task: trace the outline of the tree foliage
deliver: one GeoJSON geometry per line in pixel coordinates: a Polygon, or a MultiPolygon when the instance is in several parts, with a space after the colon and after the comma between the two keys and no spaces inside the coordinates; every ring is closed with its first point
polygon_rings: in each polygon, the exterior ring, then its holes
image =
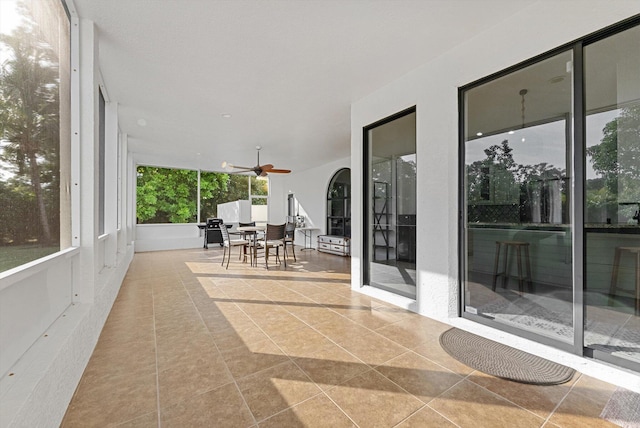
{"type": "Polygon", "coordinates": [[[249,200],[248,177],[244,175],[229,174],[210,172],[201,172],[201,186],[204,186],[205,191],[201,190],[201,216],[200,221],[203,222],[208,218],[214,218],[218,216],[217,209],[217,205],[220,204],[240,200],[249,200]]]}
{"type": "Polygon", "coordinates": [[[519,189],[516,179],[517,179],[518,166],[513,158],[512,149],[509,145],[508,140],[504,140],[499,144],[493,145],[484,150],[486,157],[467,166],[467,193],[470,201],[492,201],[496,203],[514,203],[518,201],[519,189]]]}
{"type": "Polygon", "coordinates": [[[197,171],[138,166],[137,171],[137,217],[139,223],[183,223],[196,221],[197,201],[196,197],[197,191],[197,171]]]}
{"type": "MultiPolygon", "coordinates": [[[[619,115],[604,126],[601,142],[586,149],[587,154],[594,170],[600,177],[588,181],[586,194],[587,204],[587,213],[591,221],[602,221],[602,217],[611,218],[617,215],[619,202],[635,202],[640,201],[640,103],[622,108],[619,115]]],[[[637,208],[633,206],[622,206],[621,209],[629,218],[637,208]]]]}
{"type": "Polygon", "coordinates": [[[587,153],[591,158],[593,169],[604,177],[607,181],[615,182],[617,178],[625,176],[636,179],[640,176],[640,104],[622,108],[619,116],[607,123],[603,129],[603,137],[600,143],[586,149],[587,153]]]}
{"type": "Polygon", "coordinates": [[[0,34],[0,42],[9,56],[0,66],[0,162],[3,180],[1,198],[5,213],[0,231],[1,242],[14,244],[35,240],[43,244],[54,244],[59,241],[59,89],[58,60],[54,51],[39,36],[34,24],[26,20],[10,34],[0,34]]]}
{"type": "MultiPolygon", "coordinates": [[[[197,171],[141,166],[137,167],[137,215],[138,223],[180,223],[197,222],[197,171]]],[[[249,199],[248,180],[247,175],[232,175],[224,173],[206,172],[201,172],[200,185],[201,216],[200,221],[205,221],[207,217],[217,217],[217,205],[232,201],[249,199]]]]}
{"type": "MultiPolygon", "coordinates": [[[[518,164],[513,157],[513,149],[509,146],[509,141],[505,139],[499,144],[493,145],[484,150],[486,157],[467,166],[467,198],[470,205],[469,214],[479,221],[494,221],[498,218],[508,219],[512,221],[529,222],[553,222],[550,195],[557,190],[562,195],[561,204],[566,204],[566,171],[544,162],[533,165],[518,164]]],[[[568,212],[565,206],[561,211],[562,216],[568,216],[568,212]]]]}

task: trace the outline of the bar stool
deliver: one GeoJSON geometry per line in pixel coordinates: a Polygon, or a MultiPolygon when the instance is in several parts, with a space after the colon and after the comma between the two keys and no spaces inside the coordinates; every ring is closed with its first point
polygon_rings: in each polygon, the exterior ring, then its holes
{"type": "Polygon", "coordinates": [[[532,282],[530,261],[529,248],[529,242],[513,241],[496,241],[496,252],[494,264],[494,268],[492,290],[495,292],[498,277],[503,276],[503,288],[506,288],[509,277],[508,269],[509,265],[508,261],[510,249],[514,250],[517,261],[517,277],[519,284],[519,291],[524,292],[524,281],[527,281],[531,290],[532,286],[532,282]],[[502,271],[498,272],[501,249],[504,244],[504,253],[502,271]],[[523,276],[522,265],[522,249],[524,249],[524,254],[526,266],[526,276],[523,276]]]}
{"type": "Polygon", "coordinates": [[[620,261],[622,253],[630,253],[631,255],[635,255],[635,290],[636,312],[640,312],[640,247],[616,247],[614,257],[610,289],[610,295],[614,296],[617,289],[617,286],[620,261]]]}

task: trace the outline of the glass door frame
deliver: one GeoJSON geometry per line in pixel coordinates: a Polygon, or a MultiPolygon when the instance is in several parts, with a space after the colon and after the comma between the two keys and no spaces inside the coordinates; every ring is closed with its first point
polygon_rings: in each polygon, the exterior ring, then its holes
{"type": "Polygon", "coordinates": [[[640,364],[585,346],[585,283],[586,268],[585,203],[586,181],[586,120],[584,50],[586,46],[636,26],[640,25],[640,14],[628,19],[508,68],[463,86],[458,89],[458,188],[459,198],[458,223],[459,299],[458,316],[500,330],[584,357],[590,357],[636,371],[640,371],[640,364]],[[571,212],[571,233],[573,265],[572,269],[573,319],[573,343],[569,344],[541,335],[506,325],[502,325],[465,310],[465,296],[467,240],[465,227],[467,223],[465,161],[465,94],[468,90],[525,68],[564,52],[571,51],[573,57],[572,84],[572,110],[568,128],[572,129],[572,145],[569,150],[572,169],[570,214],[571,212]]]}
{"type": "Polygon", "coordinates": [[[362,281],[361,286],[370,285],[371,281],[370,269],[371,259],[370,245],[372,244],[372,238],[370,235],[370,229],[373,223],[372,199],[370,181],[372,180],[370,168],[370,161],[371,151],[369,137],[369,132],[375,128],[416,112],[417,119],[417,110],[415,105],[399,112],[363,127],[362,186],[362,204],[363,214],[362,229],[362,256],[361,275],[362,281]]]}
{"type": "Polygon", "coordinates": [[[505,332],[572,353],[582,355],[583,345],[576,340],[583,335],[582,321],[576,323],[576,316],[582,313],[582,306],[577,309],[577,302],[582,302],[582,289],[576,288],[577,280],[582,278],[584,254],[584,248],[576,240],[577,232],[575,228],[576,220],[581,218],[583,195],[578,195],[580,189],[575,188],[584,172],[584,160],[577,165],[575,147],[580,145],[583,139],[583,127],[573,125],[577,112],[583,112],[582,101],[576,94],[583,91],[576,91],[578,82],[575,77],[582,66],[581,46],[578,41],[557,48],[459,88],[458,93],[458,134],[459,138],[458,151],[459,207],[458,250],[460,287],[459,288],[459,316],[505,332]],[[570,187],[570,212],[571,226],[569,230],[571,237],[573,264],[572,273],[572,319],[574,335],[571,344],[547,336],[508,325],[498,323],[483,316],[467,311],[465,298],[467,239],[465,227],[468,216],[466,196],[465,121],[465,93],[474,88],[520,71],[543,61],[568,52],[572,54],[573,67],[572,76],[572,111],[567,116],[568,123],[565,128],[574,132],[565,136],[567,141],[571,142],[571,146],[564,150],[572,157],[566,163],[571,166],[573,176],[570,187]],[[580,51],[579,58],[575,51],[580,51]],[[580,212],[576,212],[576,208],[580,208],[580,212]]]}

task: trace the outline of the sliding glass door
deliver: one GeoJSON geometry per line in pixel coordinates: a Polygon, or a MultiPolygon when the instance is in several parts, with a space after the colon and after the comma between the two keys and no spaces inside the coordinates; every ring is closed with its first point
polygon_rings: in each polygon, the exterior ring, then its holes
{"type": "Polygon", "coordinates": [[[488,325],[583,355],[587,354],[635,370],[640,370],[640,27],[637,18],[634,24],[626,23],[578,41],[569,46],[468,86],[460,90],[461,124],[462,237],[463,316],[488,325]]]}
{"type": "Polygon", "coordinates": [[[636,363],[640,362],[640,175],[640,27],[635,27],[591,44],[585,47],[586,156],[585,213],[586,274],[585,279],[585,345],[605,359],[612,356],[636,363]]]}
{"type": "Polygon", "coordinates": [[[366,173],[364,194],[366,211],[364,231],[365,241],[365,262],[364,283],[379,288],[414,299],[416,295],[416,160],[416,114],[414,108],[373,125],[365,129],[365,169],[366,173]]]}
{"type": "Polygon", "coordinates": [[[572,115],[572,51],[565,51],[512,73],[466,91],[464,99],[466,110],[464,157],[466,262],[465,267],[465,298],[466,311],[509,329],[522,330],[568,344],[573,343],[572,223],[570,212],[572,193],[570,185],[571,169],[569,154],[572,148],[569,120],[572,115]]]}

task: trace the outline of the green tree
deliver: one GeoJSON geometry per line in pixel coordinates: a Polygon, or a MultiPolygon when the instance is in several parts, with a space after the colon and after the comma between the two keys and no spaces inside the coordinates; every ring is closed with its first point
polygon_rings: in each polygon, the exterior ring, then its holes
{"type": "Polygon", "coordinates": [[[517,203],[519,195],[519,187],[517,183],[517,176],[518,166],[514,160],[512,153],[513,149],[509,145],[508,140],[503,140],[500,145],[496,144],[484,150],[486,158],[475,162],[467,166],[467,193],[470,202],[483,201],[491,201],[497,204],[517,203]]]}
{"type": "MultiPolygon", "coordinates": [[[[535,203],[540,204],[539,218],[535,217],[536,221],[549,222],[552,208],[546,195],[556,188],[562,196],[561,200],[562,206],[566,205],[566,194],[565,170],[543,162],[535,165],[522,165],[516,162],[513,157],[513,150],[509,145],[508,140],[504,140],[499,144],[495,144],[484,150],[486,157],[467,166],[467,196],[470,208],[469,213],[470,218],[485,220],[489,218],[493,221],[500,216],[504,216],[525,222],[534,220],[532,213],[532,207],[535,203]],[[517,213],[507,208],[502,212],[497,209],[502,206],[517,207],[517,213]],[[494,210],[484,208],[495,206],[494,210]]],[[[565,216],[567,211],[565,206],[560,212],[565,216]]]]}
{"type": "MultiPolygon", "coordinates": [[[[36,205],[31,209],[38,214],[40,238],[45,244],[54,242],[50,220],[58,217],[60,211],[56,209],[59,197],[59,161],[58,157],[59,139],[59,82],[57,58],[52,49],[38,37],[32,23],[28,22],[20,26],[10,35],[0,35],[0,40],[8,49],[9,57],[0,67],[0,133],[4,142],[0,155],[5,164],[9,166],[14,177],[13,183],[27,185],[36,205]]],[[[54,227],[58,227],[58,222],[54,221],[54,227]]]]}
{"type": "Polygon", "coordinates": [[[184,223],[196,221],[197,203],[197,171],[139,166],[137,170],[137,218],[139,223],[184,223]]]}
{"type": "MultiPolygon", "coordinates": [[[[617,209],[618,202],[633,202],[640,201],[640,103],[632,106],[622,108],[618,117],[607,123],[603,129],[603,136],[599,144],[589,147],[586,150],[593,168],[601,177],[594,180],[601,185],[589,192],[591,186],[587,185],[587,203],[589,208],[617,209]]],[[[634,208],[629,206],[629,210],[634,208]]],[[[611,216],[610,212],[607,217],[611,216]]]]}
{"type": "Polygon", "coordinates": [[[34,198],[30,188],[19,183],[14,183],[12,179],[5,182],[0,180],[0,205],[3,209],[0,212],[0,245],[4,245],[21,243],[29,239],[37,238],[37,233],[34,232],[36,228],[31,227],[30,223],[25,221],[24,218],[29,218],[29,214],[32,210],[34,205],[34,198]]]}
{"type": "Polygon", "coordinates": [[[201,172],[201,215],[200,221],[205,222],[207,218],[213,218],[217,217],[217,205],[238,200],[248,200],[248,182],[247,176],[243,175],[221,173],[209,172],[201,172]]]}
{"type": "MultiPolygon", "coordinates": [[[[137,171],[137,204],[136,208],[138,223],[185,223],[197,221],[197,171],[190,170],[172,169],[144,166],[138,166],[137,171]]],[[[201,222],[208,217],[216,217],[217,204],[241,199],[248,200],[248,186],[247,176],[231,175],[223,173],[201,172],[200,183],[201,211],[201,222]]]]}

